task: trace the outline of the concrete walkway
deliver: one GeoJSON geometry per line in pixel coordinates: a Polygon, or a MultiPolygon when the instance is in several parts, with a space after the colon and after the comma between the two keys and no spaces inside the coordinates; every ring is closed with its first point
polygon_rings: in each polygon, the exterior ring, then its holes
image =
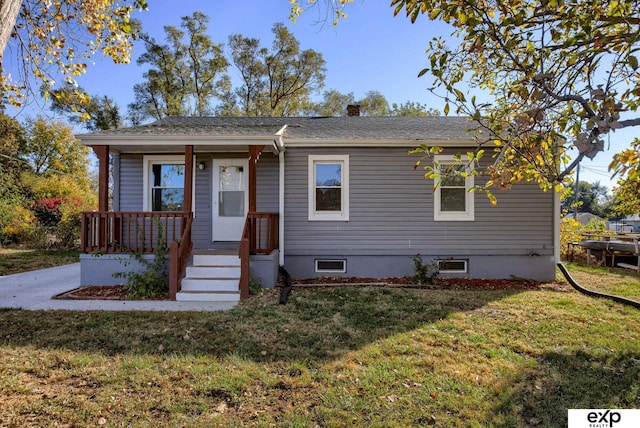
{"type": "Polygon", "coordinates": [[[6,276],[0,276],[0,308],[11,308],[27,310],[71,310],[76,311],[95,310],[118,311],[214,311],[231,309],[237,303],[231,302],[189,302],[167,301],[73,300],[52,299],[56,295],[80,287],[80,263],[67,265],[6,276]]]}

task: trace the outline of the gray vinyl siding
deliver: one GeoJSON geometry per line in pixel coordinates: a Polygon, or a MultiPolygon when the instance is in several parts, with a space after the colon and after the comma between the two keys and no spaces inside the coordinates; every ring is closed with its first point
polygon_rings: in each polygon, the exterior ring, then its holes
{"type": "Polygon", "coordinates": [[[257,211],[264,212],[278,212],[279,200],[279,162],[278,157],[272,154],[263,154],[260,158],[256,166],[257,174],[256,204],[257,211]]]}
{"type": "Polygon", "coordinates": [[[386,148],[344,149],[288,149],[286,155],[285,218],[285,256],[315,256],[410,255],[418,253],[437,257],[485,255],[553,255],[553,193],[544,193],[534,184],[518,184],[510,191],[496,191],[498,206],[491,206],[485,194],[475,194],[475,221],[433,221],[433,181],[424,179],[422,170],[413,168],[417,157],[407,156],[406,149],[386,148]],[[308,155],[349,155],[350,221],[308,221],[308,155]]]}
{"type": "Polygon", "coordinates": [[[206,248],[210,247],[212,240],[212,231],[211,227],[212,215],[212,177],[211,160],[201,157],[199,154],[196,158],[196,164],[201,161],[205,161],[205,170],[195,169],[194,220],[192,224],[192,235],[193,247],[197,249],[206,248]]]}
{"type": "Polygon", "coordinates": [[[118,186],[118,190],[120,205],[119,209],[114,207],[115,211],[131,212],[138,212],[143,211],[143,155],[123,155],[120,156],[120,174],[119,179],[114,180],[114,184],[118,186]]]}

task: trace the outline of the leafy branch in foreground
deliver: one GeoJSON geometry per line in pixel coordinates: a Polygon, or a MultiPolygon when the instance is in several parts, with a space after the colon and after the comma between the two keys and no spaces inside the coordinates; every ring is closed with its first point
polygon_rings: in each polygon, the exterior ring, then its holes
{"type": "Polygon", "coordinates": [[[502,183],[504,188],[522,180],[535,181],[544,189],[558,187],[584,157],[593,158],[604,149],[603,137],[617,129],[640,124],[640,120],[621,120],[621,113],[637,111],[640,104],[640,80],[638,60],[634,53],[638,50],[640,2],[607,1],[594,3],[577,0],[550,0],[541,2],[525,0],[493,1],[395,0],[391,3],[397,16],[403,10],[413,23],[423,14],[433,21],[442,21],[453,26],[452,35],[460,43],[451,47],[443,37],[434,38],[427,50],[430,66],[422,71],[420,75],[430,74],[434,83],[431,90],[445,99],[445,114],[454,106],[456,113],[470,116],[477,124],[474,130],[480,149],[491,147],[493,151],[493,162],[484,169],[490,178],[488,185],[502,183]],[[492,102],[479,102],[470,91],[488,94],[492,102]],[[572,162],[568,151],[574,147],[579,155],[572,162]]]}
{"type": "Polygon", "coordinates": [[[34,91],[30,84],[31,78],[34,77],[47,87],[53,86],[59,75],[68,83],[75,84],[75,78],[86,71],[90,57],[99,51],[117,63],[129,63],[133,37],[135,37],[135,29],[130,16],[135,9],[147,9],[147,0],[71,0],[65,1],[7,0],[0,3],[0,63],[2,70],[0,77],[0,104],[22,105],[27,94],[34,91]],[[12,76],[5,69],[3,59],[8,51],[14,58],[14,62],[19,65],[17,73],[12,76]]]}

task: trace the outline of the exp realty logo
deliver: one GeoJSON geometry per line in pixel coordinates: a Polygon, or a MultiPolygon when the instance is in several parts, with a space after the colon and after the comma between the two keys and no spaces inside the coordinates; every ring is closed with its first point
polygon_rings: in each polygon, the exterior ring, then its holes
{"type": "Polygon", "coordinates": [[[640,410],[630,409],[568,409],[568,428],[635,428],[640,427],[640,410]]]}

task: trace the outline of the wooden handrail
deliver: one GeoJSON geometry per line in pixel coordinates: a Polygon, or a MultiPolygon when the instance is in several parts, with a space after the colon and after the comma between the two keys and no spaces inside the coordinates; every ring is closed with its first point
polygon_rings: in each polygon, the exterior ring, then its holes
{"type": "Polygon", "coordinates": [[[170,245],[169,279],[169,298],[175,300],[177,294],[181,289],[180,285],[186,269],[187,262],[192,250],[193,246],[191,237],[191,233],[193,218],[189,217],[186,222],[185,228],[180,241],[172,241],[170,245]]]}
{"type": "Polygon", "coordinates": [[[249,287],[250,265],[250,237],[249,216],[247,216],[244,226],[239,248],[239,255],[241,266],[240,278],[239,282],[240,296],[241,299],[245,299],[249,297],[249,287]]]}

